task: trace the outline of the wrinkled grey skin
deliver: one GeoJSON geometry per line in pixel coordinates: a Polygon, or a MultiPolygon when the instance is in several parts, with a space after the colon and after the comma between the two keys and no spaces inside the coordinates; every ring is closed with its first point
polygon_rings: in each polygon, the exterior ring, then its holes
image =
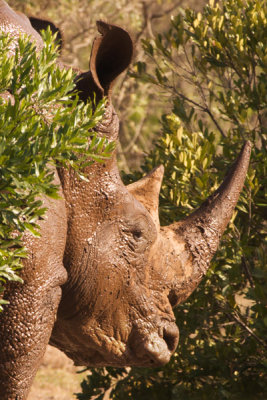
{"type": "MultiPolygon", "coordinates": [[[[251,145],[246,142],[237,160],[219,189],[197,210],[183,221],[161,228],[158,217],[158,199],[163,173],[163,166],[158,167],[146,177],[127,187],[123,185],[117,168],[116,155],[104,164],[95,164],[85,169],[88,182],[80,180],[72,170],[60,169],[55,172],[55,181],[60,184],[62,200],[44,200],[48,210],[45,220],[40,221],[42,237],[38,239],[26,234],[24,240],[29,252],[29,259],[25,262],[22,274],[24,285],[11,283],[4,294],[11,303],[0,316],[0,400],[25,399],[48,342],[62,350],[78,365],[105,366],[159,366],[168,362],[178,343],[179,335],[172,308],[187,298],[199,283],[208,268],[210,261],[216,250],[221,236],[231,216],[244,182],[248,165],[251,145]]],[[[107,96],[108,102],[104,121],[98,127],[99,134],[104,134],[111,140],[116,140],[118,135],[118,118],[111,104],[111,90],[115,79],[130,63],[133,49],[132,42],[127,32],[118,27],[99,22],[98,29],[101,34],[94,42],[90,63],[90,72],[81,73],[77,82],[81,100],[85,101],[95,93],[98,99],[107,96]]],[[[15,39],[19,32],[27,32],[41,48],[40,36],[33,29],[26,17],[11,10],[4,1],[0,0],[0,24],[5,30],[12,31],[15,39]]]]}

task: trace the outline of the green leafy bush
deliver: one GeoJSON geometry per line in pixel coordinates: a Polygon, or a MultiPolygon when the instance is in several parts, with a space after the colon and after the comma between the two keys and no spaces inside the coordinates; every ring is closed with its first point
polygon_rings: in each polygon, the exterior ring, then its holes
{"type": "MultiPolygon", "coordinates": [[[[91,132],[96,125],[101,119],[104,111],[104,103],[99,103],[94,110],[91,104],[81,104],[78,100],[78,96],[74,96],[74,73],[71,69],[67,70],[56,65],[57,51],[52,39],[51,33],[47,32],[44,37],[45,45],[38,55],[35,45],[29,42],[28,38],[20,38],[16,49],[12,55],[9,50],[12,45],[12,38],[2,33],[0,39],[0,198],[0,295],[4,289],[4,283],[8,280],[21,281],[16,271],[21,267],[21,258],[26,257],[26,251],[22,244],[22,235],[25,230],[30,230],[34,235],[38,235],[38,218],[45,213],[41,199],[43,195],[56,198],[58,189],[53,183],[53,167],[57,164],[69,166],[78,170],[88,162],[99,161],[108,157],[113,149],[113,144],[91,132]],[[91,140],[87,140],[90,130],[91,140]]],[[[0,299],[0,310],[4,301],[0,299]]]]}
{"type": "Polygon", "coordinates": [[[139,178],[153,167],[160,164],[165,165],[165,176],[160,197],[160,216],[162,225],[181,219],[199,205],[218,186],[230,165],[236,157],[244,141],[248,139],[253,143],[251,162],[245,186],[237,207],[205,279],[189,299],[176,310],[177,323],[180,330],[180,343],[170,363],[163,368],[122,370],[110,368],[93,370],[82,384],[83,393],[77,395],[77,399],[102,399],[106,391],[110,389],[110,398],[123,400],[130,399],[178,399],[267,399],[267,293],[266,218],[267,156],[266,152],[267,102],[267,6],[265,1],[255,0],[225,0],[215,5],[213,1],[197,14],[189,9],[172,18],[169,30],[164,34],[143,42],[144,48],[150,59],[150,63],[137,63],[133,76],[154,85],[157,92],[172,104],[172,112],[162,116],[162,137],[148,156],[141,172],[125,176],[125,182],[130,182],[139,178]]]}

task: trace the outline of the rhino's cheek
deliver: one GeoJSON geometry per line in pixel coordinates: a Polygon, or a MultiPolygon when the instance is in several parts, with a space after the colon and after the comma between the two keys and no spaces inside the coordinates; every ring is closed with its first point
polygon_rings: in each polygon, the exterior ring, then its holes
{"type": "Polygon", "coordinates": [[[84,338],[89,337],[91,344],[95,350],[95,354],[88,360],[91,365],[117,365],[124,364],[128,361],[129,363],[129,355],[127,351],[127,340],[123,340],[120,336],[121,336],[118,329],[118,334],[116,334],[109,329],[104,329],[99,326],[97,327],[92,327],[92,324],[89,329],[90,330],[84,329],[84,338]]]}

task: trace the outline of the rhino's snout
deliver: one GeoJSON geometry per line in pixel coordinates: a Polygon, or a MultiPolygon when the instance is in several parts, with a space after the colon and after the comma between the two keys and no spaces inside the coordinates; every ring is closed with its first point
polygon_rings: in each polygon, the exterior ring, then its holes
{"type": "Polygon", "coordinates": [[[140,365],[142,364],[145,366],[158,366],[163,365],[169,362],[171,356],[175,350],[178,344],[179,338],[179,332],[178,328],[174,322],[166,322],[159,330],[159,332],[152,332],[148,334],[143,338],[140,337],[137,332],[136,332],[132,341],[132,346],[137,357],[140,361],[140,365]]]}

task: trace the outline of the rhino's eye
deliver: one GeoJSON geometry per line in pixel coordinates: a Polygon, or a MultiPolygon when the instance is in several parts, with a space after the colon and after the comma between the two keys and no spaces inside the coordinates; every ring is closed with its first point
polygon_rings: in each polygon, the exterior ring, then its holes
{"type": "Polygon", "coordinates": [[[142,233],[141,230],[134,230],[132,233],[133,238],[136,240],[140,239],[142,237],[142,233]]]}

